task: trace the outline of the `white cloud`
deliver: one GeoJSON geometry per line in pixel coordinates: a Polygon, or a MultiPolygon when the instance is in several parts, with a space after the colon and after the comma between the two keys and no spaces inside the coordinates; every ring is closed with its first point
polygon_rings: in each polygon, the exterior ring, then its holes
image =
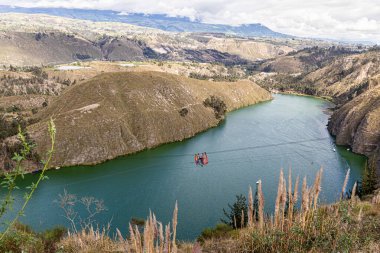
{"type": "Polygon", "coordinates": [[[186,16],[193,20],[200,20],[207,23],[217,23],[235,25],[250,23],[261,23],[276,31],[299,36],[352,40],[366,40],[380,43],[380,0],[101,0],[4,0],[0,0],[0,4],[10,4],[28,7],[56,7],[102,9],[110,9],[127,13],[136,12],[152,14],[166,14],[170,16],[186,16]]]}

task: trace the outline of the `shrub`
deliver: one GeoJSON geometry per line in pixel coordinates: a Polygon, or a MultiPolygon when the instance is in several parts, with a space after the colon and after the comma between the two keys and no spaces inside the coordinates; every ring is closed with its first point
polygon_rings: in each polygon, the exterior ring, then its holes
{"type": "Polygon", "coordinates": [[[38,108],[32,108],[32,110],[31,110],[33,114],[39,113],[38,112],[38,108]]]}
{"type": "Polygon", "coordinates": [[[231,227],[236,229],[237,228],[241,228],[246,226],[248,219],[248,211],[246,197],[241,194],[240,195],[236,195],[236,201],[233,205],[227,204],[230,210],[229,214],[224,208],[223,211],[224,215],[226,216],[227,220],[223,219],[221,219],[222,222],[231,227]]]}
{"type": "Polygon", "coordinates": [[[215,117],[218,119],[222,118],[225,114],[227,110],[227,107],[223,100],[221,98],[214,96],[210,96],[212,97],[207,98],[203,103],[205,107],[210,107],[214,109],[215,117]]]}
{"type": "Polygon", "coordinates": [[[21,230],[15,227],[11,228],[7,233],[2,239],[0,246],[0,252],[8,252],[17,253],[26,252],[35,253],[44,252],[44,246],[42,240],[35,234],[33,232],[21,230]]]}
{"type": "Polygon", "coordinates": [[[206,228],[202,231],[201,235],[196,240],[202,243],[209,239],[213,239],[217,238],[218,239],[230,236],[232,231],[234,231],[234,229],[230,226],[224,223],[219,223],[221,224],[217,224],[215,228],[206,228]]]}
{"type": "Polygon", "coordinates": [[[185,117],[188,113],[189,112],[187,108],[182,108],[179,112],[179,114],[183,117],[185,117]]]}
{"type": "Polygon", "coordinates": [[[52,229],[47,230],[41,233],[40,236],[41,237],[44,244],[44,252],[56,252],[57,248],[56,246],[59,241],[63,238],[67,231],[68,230],[64,227],[59,226],[52,229]]]}
{"type": "Polygon", "coordinates": [[[14,112],[20,112],[21,110],[21,108],[17,105],[13,105],[9,107],[5,110],[9,113],[14,112]]]}
{"type": "Polygon", "coordinates": [[[376,170],[376,166],[375,159],[370,160],[372,161],[367,161],[367,164],[366,162],[364,170],[363,175],[362,182],[360,186],[359,191],[362,195],[372,194],[373,192],[376,188],[377,181],[376,170]]]}

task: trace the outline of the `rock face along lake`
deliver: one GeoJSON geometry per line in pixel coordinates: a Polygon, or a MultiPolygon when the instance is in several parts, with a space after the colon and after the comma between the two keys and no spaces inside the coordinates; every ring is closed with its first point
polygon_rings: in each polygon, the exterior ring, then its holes
{"type": "MultiPolygon", "coordinates": [[[[164,224],[171,220],[174,204],[177,199],[179,208],[178,225],[178,236],[181,241],[195,239],[205,227],[216,225],[223,216],[223,208],[227,208],[228,203],[233,203],[237,194],[247,195],[249,186],[254,187],[257,180],[262,179],[265,202],[265,211],[272,213],[280,169],[284,168],[286,179],[288,168],[292,167],[293,185],[298,174],[301,178],[307,175],[308,185],[312,184],[316,172],[323,166],[322,190],[320,199],[322,203],[329,203],[338,199],[347,169],[352,168],[348,187],[352,187],[354,181],[360,179],[365,158],[347,151],[345,147],[336,147],[326,128],[328,117],[325,110],[332,105],[324,100],[308,97],[285,95],[275,95],[274,100],[248,107],[228,114],[225,121],[217,127],[182,142],[165,145],[133,155],[118,158],[95,166],[80,166],[48,171],[49,180],[43,181],[33,197],[21,221],[38,230],[50,228],[56,225],[68,225],[58,204],[54,202],[64,190],[79,197],[90,196],[103,200],[108,210],[95,217],[97,224],[104,225],[111,221],[111,234],[118,228],[125,234],[128,230],[128,224],[132,217],[146,218],[151,209],[164,224]],[[209,164],[203,167],[194,165],[194,153],[208,152],[209,164]]],[[[37,175],[27,175],[22,184],[22,188],[30,184],[32,180],[36,180],[37,175]]],[[[20,202],[16,202],[15,209],[19,208],[20,202]]],[[[22,190],[18,197],[22,199],[22,190]]],[[[78,211],[84,214],[84,209],[78,211]]]]}

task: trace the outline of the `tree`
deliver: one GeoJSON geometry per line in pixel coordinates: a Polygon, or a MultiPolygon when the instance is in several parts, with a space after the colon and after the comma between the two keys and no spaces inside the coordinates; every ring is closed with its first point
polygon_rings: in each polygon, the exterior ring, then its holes
{"type": "Polygon", "coordinates": [[[363,177],[361,185],[360,193],[363,195],[371,194],[374,190],[375,190],[377,181],[376,180],[377,176],[376,175],[376,170],[375,159],[371,159],[373,160],[367,162],[365,165],[363,177]]]}
{"type": "Polygon", "coordinates": [[[209,107],[213,108],[215,115],[216,118],[218,119],[223,118],[227,110],[227,107],[223,100],[220,98],[215,96],[211,96],[205,100],[204,101],[203,103],[205,107],[209,107]]]}
{"type": "Polygon", "coordinates": [[[240,195],[236,195],[236,201],[233,205],[227,204],[230,210],[229,214],[225,209],[223,209],[224,215],[225,215],[227,219],[221,219],[222,222],[236,229],[237,228],[245,227],[247,223],[248,219],[248,210],[246,197],[241,194],[240,195]],[[243,220],[242,218],[242,213],[244,216],[243,220]]]}

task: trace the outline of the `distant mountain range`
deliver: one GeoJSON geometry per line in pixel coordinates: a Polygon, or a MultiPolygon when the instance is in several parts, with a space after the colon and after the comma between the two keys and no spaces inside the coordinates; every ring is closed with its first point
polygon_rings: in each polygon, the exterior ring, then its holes
{"type": "Polygon", "coordinates": [[[272,30],[258,23],[256,24],[249,24],[238,26],[234,26],[218,24],[207,24],[196,21],[192,21],[188,18],[182,17],[170,17],[160,14],[153,14],[149,15],[141,13],[129,13],[125,15],[120,12],[108,10],[67,9],[65,8],[29,8],[0,5],[0,13],[11,13],[46,14],[50,15],[95,21],[114,22],[119,22],[158,29],[166,31],[177,32],[191,32],[214,33],[223,33],[246,37],[278,37],[282,38],[291,36],[272,31],[272,30]]]}

